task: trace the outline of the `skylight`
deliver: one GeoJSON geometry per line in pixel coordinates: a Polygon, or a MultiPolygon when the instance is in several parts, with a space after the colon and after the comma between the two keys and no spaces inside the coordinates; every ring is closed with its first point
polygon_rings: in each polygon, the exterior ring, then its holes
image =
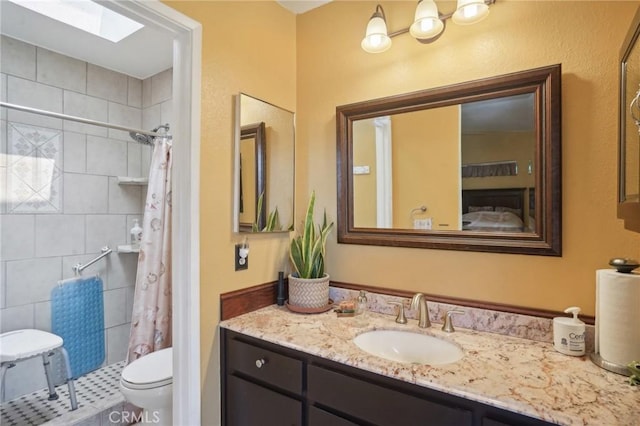
{"type": "Polygon", "coordinates": [[[66,24],[116,43],[141,29],[144,25],[117,13],[91,0],[8,0],[18,5],[66,24]]]}

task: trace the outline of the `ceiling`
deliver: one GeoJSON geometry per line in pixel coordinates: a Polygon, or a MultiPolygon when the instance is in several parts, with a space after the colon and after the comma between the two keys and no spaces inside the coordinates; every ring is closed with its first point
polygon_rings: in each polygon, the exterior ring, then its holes
{"type": "MultiPolygon", "coordinates": [[[[0,33],[7,36],[68,56],[141,79],[144,79],[172,67],[172,34],[151,22],[141,22],[145,27],[116,44],[34,12],[5,0],[0,0],[0,33]]],[[[516,96],[498,101],[467,103],[463,109],[463,115],[467,117],[464,131],[468,133],[507,130],[516,131],[531,130],[533,121],[531,105],[532,100],[526,96],[516,96]]],[[[332,0],[278,0],[278,3],[295,14],[301,14],[330,2],[332,0]]],[[[105,6],[115,8],[108,2],[101,2],[105,6]]],[[[138,17],[128,16],[139,21],[138,17]]],[[[121,9],[116,10],[126,15],[121,9]]]]}
{"type": "MultiPolygon", "coordinates": [[[[77,59],[138,78],[144,79],[172,67],[173,43],[171,34],[151,22],[143,22],[138,18],[130,17],[146,26],[118,43],[114,43],[59,22],[5,0],[0,0],[0,33],[7,36],[77,59]]],[[[106,7],[111,6],[106,2],[101,2],[106,7]]]]}
{"type": "MultiPolygon", "coordinates": [[[[172,67],[173,44],[171,34],[151,22],[141,22],[139,18],[128,16],[146,25],[142,29],[116,44],[44,16],[5,0],[0,0],[0,34],[32,44],[67,56],[141,79],[144,79],[172,67]]],[[[278,3],[295,14],[300,14],[323,5],[332,0],[279,0],[278,3]]],[[[100,3],[115,10],[114,6],[108,2],[100,3]]],[[[118,9],[117,12],[127,14],[118,9]]]]}
{"type": "Polygon", "coordinates": [[[296,14],[301,14],[330,2],[332,0],[278,0],[277,2],[285,8],[296,14]]]}
{"type": "Polygon", "coordinates": [[[466,134],[500,132],[532,132],[535,128],[535,98],[533,92],[524,94],[467,103],[462,105],[462,133],[466,134]]]}

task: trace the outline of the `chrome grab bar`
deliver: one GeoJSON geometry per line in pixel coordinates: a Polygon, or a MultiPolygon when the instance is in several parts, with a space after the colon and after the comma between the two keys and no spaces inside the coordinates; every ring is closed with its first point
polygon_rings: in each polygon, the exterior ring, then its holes
{"type": "Polygon", "coordinates": [[[77,263],[74,267],[73,265],[73,269],[76,275],[79,275],[83,270],[109,254],[112,253],[112,249],[107,246],[106,246],[101,249],[102,253],[96,257],[96,258],[85,264],[77,263]]]}

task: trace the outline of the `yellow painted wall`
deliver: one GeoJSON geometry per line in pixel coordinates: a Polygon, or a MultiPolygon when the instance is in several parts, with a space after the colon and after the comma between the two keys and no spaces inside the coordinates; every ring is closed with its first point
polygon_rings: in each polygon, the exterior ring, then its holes
{"type": "MultiPolygon", "coordinates": [[[[338,1],[296,17],[270,1],[171,1],[166,4],[203,24],[201,187],[201,346],[203,385],[202,407],[205,426],[219,423],[219,385],[217,335],[220,293],[272,280],[286,261],[288,235],[251,236],[250,270],[240,272],[233,271],[233,245],[240,240],[232,231],[233,96],[241,91],[297,112],[296,149],[296,189],[297,219],[301,217],[312,189],[317,193],[317,215],[325,206],[331,219],[335,219],[336,203],[335,105],[434,87],[557,63],[563,63],[563,258],[349,245],[337,245],[335,234],[330,235],[327,270],[335,280],[558,310],[577,303],[588,314],[594,314],[594,273],[613,256],[640,257],[640,235],[625,231],[616,216],[617,54],[638,2],[522,2],[503,0],[496,2],[488,19],[474,26],[458,27],[448,22],[446,33],[433,45],[421,45],[406,35],[394,38],[392,49],[381,55],[365,54],[359,46],[367,21],[375,7],[375,2],[338,1]]],[[[416,2],[384,1],[390,30],[406,27],[411,20],[416,2]]],[[[442,4],[443,13],[452,9],[453,3],[442,4]]]]}
{"type": "MultiPolygon", "coordinates": [[[[457,26],[449,21],[444,35],[430,46],[418,43],[406,34],[394,38],[392,48],[383,54],[367,54],[359,48],[367,21],[375,9],[375,2],[355,1],[337,1],[299,16],[297,22],[297,84],[298,144],[304,151],[298,159],[299,171],[308,170],[308,188],[316,190],[319,204],[326,206],[331,216],[336,212],[335,106],[560,63],[562,68],[563,257],[551,257],[350,245],[337,245],[335,233],[329,239],[327,269],[334,280],[539,308],[560,310],[572,305],[581,306],[587,315],[595,312],[595,269],[607,267],[608,259],[614,256],[640,257],[640,234],[624,231],[622,222],[616,218],[617,130],[617,53],[639,2],[585,2],[509,1],[496,2],[487,19],[472,26],[457,26]]],[[[390,32],[405,27],[413,20],[415,2],[383,1],[390,32]]],[[[441,3],[442,12],[451,11],[453,2],[441,3]]]]}
{"type": "Polygon", "coordinates": [[[456,105],[400,114],[392,116],[393,162],[393,186],[394,228],[413,229],[413,219],[432,217],[432,230],[451,230],[460,229],[460,107],[456,105]],[[429,209],[424,213],[417,212],[412,214],[412,210],[423,205],[429,209]]]}
{"type": "Polygon", "coordinates": [[[372,119],[358,120],[353,122],[353,138],[354,142],[353,151],[353,162],[354,166],[369,166],[369,174],[359,174],[353,176],[354,209],[354,227],[368,227],[375,228],[377,225],[377,182],[376,178],[377,174],[376,155],[376,130],[372,119]]]}
{"type": "Polygon", "coordinates": [[[203,386],[202,401],[202,425],[214,425],[219,423],[219,356],[217,326],[219,322],[219,294],[277,279],[277,273],[287,262],[288,234],[249,235],[250,250],[248,271],[234,272],[234,245],[242,239],[232,233],[233,120],[234,116],[233,97],[242,91],[291,111],[296,109],[296,16],[272,1],[247,2],[243,1],[175,1],[166,3],[171,7],[201,23],[203,27],[202,74],[201,191],[200,195],[201,215],[201,287],[200,292],[201,332],[201,357],[203,386]]]}
{"type": "Polygon", "coordinates": [[[462,189],[506,188],[527,187],[535,187],[535,174],[528,174],[528,163],[532,161],[532,168],[535,168],[535,139],[536,135],[532,132],[495,132],[463,136],[462,151],[462,164],[470,164],[501,161],[516,161],[518,169],[518,174],[514,176],[494,176],[462,178],[462,189]]]}

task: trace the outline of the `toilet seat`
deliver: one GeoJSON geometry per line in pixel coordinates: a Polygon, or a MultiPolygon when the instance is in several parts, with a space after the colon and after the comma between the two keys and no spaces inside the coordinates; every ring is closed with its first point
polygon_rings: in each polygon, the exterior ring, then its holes
{"type": "Polygon", "coordinates": [[[172,348],[170,347],[149,354],[132,362],[123,369],[121,376],[121,381],[122,385],[130,389],[135,389],[139,390],[150,389],[166,386],[172,384],[172,348]]]}

